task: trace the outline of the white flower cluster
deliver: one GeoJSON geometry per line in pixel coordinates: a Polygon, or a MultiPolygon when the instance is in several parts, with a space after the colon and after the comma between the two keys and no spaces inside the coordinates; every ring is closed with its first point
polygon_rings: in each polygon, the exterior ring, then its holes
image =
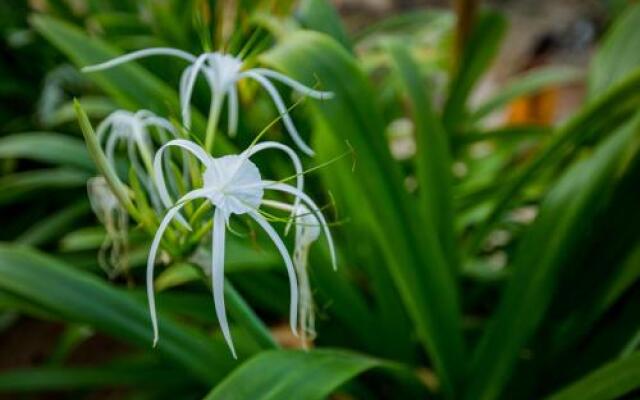
{"type": "Polygon", "coordinates": [[[318,99],[330,99],[333,93],[314,90],[280,73],[264,68],[244,69],[243,61],[237,57],[216,52],[196,56],[180,50],[168,48],[151,48],[127,54],[104,63],[84,68],[85,72],[99,71],[140,58],[157,55],[175,56],[190,63],[182,74],[179,85],[182,126],[188,131],[191,127],[190,102],[198,76],[204,77],[211,91],[211,102],[204,147],[181,137],[170,122],[145,110],[135,112],[115,111],[98,127],[97,135],[109,162],[115,165],[114,153],[119,142],[125,142],[129,161],[138,179],[146,190],[156,211],[163,215],[149,251],[146,280],[149,306],[154,336],[154,346],[158,339],[158,328],[154,295],[154,267],[157,253],[164,233],[174,218],[191,231],[191,226],[181,211],[186,204],[197,199],[208,201],[214,209],[212,219],[212,256],[211,279],[215,310],[224,337],[234,357],[236,355],[227,320],[223,293],[224,277],[225,237],[230,218],[235,215],[246,215],[260,226],[271,239],[279,252],[287,269],[290,286],[290,327],[297,335],[299,318],[303,340],[314,334],[312,302],[306,267],[308,248],[323,232],[327,240],[332,263],[335,270],[336,261],[332,238],[327,223],[316,203],[303,192],[304,182],[302,164],[296,152],[284,144],[268,141],[255,143],[241,153],[214,157],[210,153],[223,104],[227,99],[228,119],[228,134],[234,136],[237,130],[239,105],[237,82],[245,78],[253,79],[266,91],[273,101],[293,142],[306,154],[312,156],[314,152],[300,137],[288,113],[284,102],[271,80],[277,81],[304,95],[318,99]],[[282,151],[290,160],[295,170],[295,186],[280,181],[263,179],[259,169],[250,159],[256,154],[268,150],[282,151]],[[284,232],[293,224],[295,228],[295,247],[291,256],[284,242],[265,216],[262,207],[268,207],[290,213],[290,220],[284,232]],[[201,166],[200,186],[186,192],[178,188],[188,187],[188,155],[194,156],[201,166]],[[183,182],[176,182],[176,174],[172,174],[169,157],[164,156],[173,147],[183,152],[183,182]],[[293,198],[292,204],[264,198],[266,191],[280,192],[293,198]]]}

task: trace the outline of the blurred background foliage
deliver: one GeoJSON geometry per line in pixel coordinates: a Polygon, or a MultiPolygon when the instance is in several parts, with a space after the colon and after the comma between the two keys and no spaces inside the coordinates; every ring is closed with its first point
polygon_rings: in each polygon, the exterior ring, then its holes
{"type": "MultiPolygon", "coordinates": [[[[527,33],[527,12],[552,21],[551,2],[457,0],[453,7],[401,9],[382,19],[386,2],[372,2],[371,13],[355,19],[358,2],[337,2],[348,24],[329,1],[205,0],[37,0],[0,2],[0,220],[0,390],[5,398],[240,399],[375,399],[379,398],[512,399],[631,399],[640,395],[640,212],[640,6],[631,1],[566,2],[579,16],[547,32],[527,33]],[[125,271],[102,271],[96,255],[113,247],[88,205],[86,181],[96,174],[73,113],[72,98],[77,98],[95,123],[117,108],[147,109],[176,119],[179,114],[174,86],[182,67],[179,61],[155,58],[88,76],[77,69],[135,49],[161,45],[196,52],[222,50],[236,55],[249,43],[248,62],[266,65],[306,83],[335,91],[335,99],[324,103],[304,102],[292,114],[319,155],[306,161],[308,168],[334,160],[307,176],[308,187],[333,222],[340,263],[337,274],[329,269],[326,249],[317,245],[309,261],[319,334],[309,351],[296,350],[299,341],[287,332],[288,285],[277,255],[259,238],[228,243],[228,298],[240,360],[233,361],[218,332],[208,289],[187,257],[174,259],[156,278],[163,339],[152,349],[142,272],[150,237],[132,225],[120,256],[128,259],[125,271]]],[[[252,85],[242,85],[240,135],[224,149],[244,148],[276,114],[267,98],[252,85]]],[[[286,177],[281,159],[261,159],[261,167],[286,177]]],[[[205,87],[196,87],[196,105],[203,112],[209,99],[205,87]]],[[[266,136],[286,141],[287,136],[276,126],[266,136]]]]}

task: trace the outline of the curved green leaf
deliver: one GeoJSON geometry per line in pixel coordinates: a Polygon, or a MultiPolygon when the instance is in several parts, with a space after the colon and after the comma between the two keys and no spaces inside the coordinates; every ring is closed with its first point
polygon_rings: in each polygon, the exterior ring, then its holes
{"type": "Polygon", "coordinates": [[[592,99],[620,81],[626,76],[640,67],[640,31],[640,4],[630,4],[620,18],[617,19],[603,41],[590,66],[588,81],[588,95],[592,99]]]}
{"type": "Polygon", "coordinates": [[[638,156],[640,148],[640,113],[632,121],[606,139],[589,158],[575,163],[554,186],[542,204],[538,218],[522,240],[514,257],[513,272],[495,315],[480,343],[474,359],[467,398],[487,400],[498,398],[503,389],[522,348],[536,331],[551,301],[562,268],[575,246],[580,244],[580,238],[591,228],[591,224],[600,209],[606,202],[629,161],[638,156]]]}
{"type": "Polygon", "coordinates": [[[496,12],[485,12],[478,20],[472,31],[466,44],[456,72],[450,82],[448,95],[443,112],[443,121],[445,126],[450,133],[456,130],[466,119],[468,99],[475,85],[489,67],[498,50],[507,25],[505,18],[496,12]]]}
{"type": "Polygon", "coordinates": [[[208,395],[204,400],[273,400],[296,399],[312,400],[325,398],[343,384],[358,375],[372,368],[385,365],[382,361],[353,353],[330,350],[315,350],[310,352],[288,351],[266,351],[249,360],[231,374],[208,395]]]}
{"type": "Polygon", "coordinates": [[[313,32],[297,32],[264,56],[265,61],[302,82],[312,82],[317,76],[323,87],[336,93],[332,100],[312,103],[314,112],[316,149],[321,160],[333,159],[351,146],[354,153],[352,159],[340,159],[323,170],[326,183],[340,204],[347,206],[345,214],[351,219],[347,227],[354,236],[360,238],[374,235],[373,241],[382,251],[385,257],[385,264],[415,325],[419,339],[427,351],[440,376],[444,392],[451,394],[462,375],[463,363],[460,314],[454,278],[435,236],[424,232],[421,213],[416,210],[403,185],[403,179],[396,163],[391,159],[383,131],[384,124],[373,101],[375,97],[367,79],[353,57],[336,42],[325,35],[313,32]]]}
{"type": "MultiPolygon", "coordinates": [[[[134,299],[130,293],[110,286],[87,273],[73,268],[51,257],[25,247],[5,244],[0,246],[0,288],[28,300],[37,306],[47,309],[68,320],[89,324],[97,329],[114,337],[144,348],[151,348],[152,334],[146,305],[134,299]]],[[[211,384],[222,378],[234,365],[227,348],[222,342],[213,342],[194,330],[189,329],[161,316],[160,321],[160,340],[156,349],[162,356],[180,366],[205,383],[211,384]]]]}
{"type": "Polygon", "coordinates": [[[572,384],[558,393],[549,397],[548,400],[610,400],[617,399],[635,389],[640,388],[640,353],[636,352],[628,357],[611,362],[580,380],[572,384]]]}
{"type": "Polygon", "coordinates": [[[349,39],[343,26],[338,13],[332,4],[327,0],[302,0],[298,8],[297,15],[305,29],[313,30],[327,34],[343,45],[346,50],[351,51],[352,47],[349,39]]]}
{"type": "Polygon", "coordinates": [[[411,114],[415,124],[416,152],[416,174],[418,179],[421,210],[426,213],[426,225],[424,229],[436,228],[432,233],[438,238],[441,247],[450,267],[455,272],[457,263],[456,246],[453,225],[454,220],[452,205],[453,201],[451,168],[452,162],[446,134],[442,122],[435,113],[429,97],[426,92],[427,88],[420,76],[419,67],[411,57],[408,50],[399,43],[393,43],[389,49],[398,73],[399,78],[408,97],[411,114]]]}
{"type": "Polygon", "coordinates": [[[0,204],[4,204],[12,202],[33,191],[45,189],[63,189],[76,188],[84,186],[91,175],[87,172],[68,168],[53,168],[51,169],[32,170],[13,174],[0,177],[0,204]]]}
{"type": "Polygon", "coordinates": [[[565,84],[579,80],[583,75],[579,69],[568,67],[546,67],[536,69],[520,77],[516,77],[496,94],[484,102],[470,114],[470,121],[476,121],[488,115],[494,111],[504,106],[519,97],[535,93],[547,87],[565,84]]]}
{"type": "Polygon", "coordinates": [[[87,152],[85,145],[81,140],[60,133],[42,132],[26,132],[8,135],[0,138],[0,158],[22,158],[63,165],[78,167],[91,172],[95,171],[95,167],[87,152]]]}

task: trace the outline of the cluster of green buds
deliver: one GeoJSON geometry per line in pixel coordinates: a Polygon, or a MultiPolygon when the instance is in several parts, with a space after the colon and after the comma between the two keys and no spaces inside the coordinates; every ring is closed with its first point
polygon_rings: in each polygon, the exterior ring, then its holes
{"type": "Polygon", "coordinates": [[[312,298],[307,271],[308,248],[323,233],[327,240],[332,266],[336,269],[336,257],[330,230],[321,210],[311,198],[305,194],[302,163],[296,152],[289,146],[274,141],[259,141],[264,131],[242,152],[214,157],[212,151],[222,109],[226,101],[228,116],[227,134],[234,136],[237,130],[239,109],[238,82],[243,79],[251,79],[258,83],[272,99],[292,140],[303,153],[313,157],[313,150],[300,138],[281,96],[272,82],[277,81],[306,96],[318,99],[330,99],[333,93],[314,90],[278,72],[263,68],[246,68],[241,58],[216,52],[196,56],[180,50],[168,48],[151,48],[124,55],[101,64],[85,67],[84,72],[100,71],[144,57],[161,55],[177,57],[188,62],[179,82],[181,123],[173,123],[146,110],[134,112],[116,111],[99,124],[96,135],[80,106],[76,104],[85,139],[106,185],[92,191],[92,203],[99,204],[103,222],[115,210],[127,213],[154,237],[148,255],[146,279],[149,308],[155,346],[159,337],[154,291],[154,270],[158,252],[162,247],[169,258],[184,256],[185,251],[193,253],[211,234],[211,255],[210,274],[215,310],[222,334],[235,358],[236,354],[226,315],[224,289],[225,240],[231,217],[247,218],[255,222],[273,242],[286,266],[290,289],[290,327],[294,334],[302,337],[304,343],[315,335],[312,298]],[[200,146],[191,136],[191,99],[198,76],[204,78],[211,92],[211,100],[204,144],[200,146]],[[279,151],[289,159],[295,171],[294,185],[282,180],[265,179],[251,157],[264,151],[279,151]],[[270,222],[275,218],[271,212],[283,212],[287,214],[286,234],[293,225],[295,233],[294,249],[290,252],[281,236],[270,222]],[[125,148],[129,167],[129,186],[118,177],[116,154],[119,148],[125,148]],[[269,193],[279,193],[280,198],[290,197],[291,203],[264,197],[269,193]]]}

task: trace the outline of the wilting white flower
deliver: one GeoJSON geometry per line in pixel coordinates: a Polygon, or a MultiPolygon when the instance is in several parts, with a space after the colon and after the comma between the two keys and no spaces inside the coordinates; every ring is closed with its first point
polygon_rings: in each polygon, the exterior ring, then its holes
{"type": "Polygon", "coordinates": [[[170,48],[149,48],[124,55],[103,63],[83,68],[83,72],[93,72],[113,67],[137,59],[157,55],[166,55],[180,58],[190,63],[181,76],[179,88],[180,101],[183,123],[188,130],[191,122],[190,109],[190,104],[193,91],[198,74],[202,72],[210,88],[212,95],[210,112],[213,117],[210,121],[214,129],[217,124],[217,119],[226,97],[228,96],[228,132],[232,137],[237,131],[239,105],[238,101],[237,82],[245,78],[253,79],[266,90],[281,115],[285,126],[295,144],[307,155],[314,155],[313,150],[303,141],[293,123],[281,96],[271,81],[276,80],[307,96],[318,99],[330,99],[334,93],[323,91],[318,91],[308,87],[282,74],[272,70],[263,68],[254,68],[243,70],[243,61],[239,58],[231,55],[218,52],[206,53],[197,56],[181,50],[170,48]]]}
{"type": "Polygon", "coordinates": [[[159,210],[161,205],[150,175],[153,167],[152,162],[152,156],[154,149],[151,135],[153,132],[157,133],[157,142],[164,143],[171,138],[177,137],[177,132],[174,126],[167,120],[158,116],[147,110],[141,110],[134,113],[123,110],[117,110],[104,119],[98,127],[96,133],[98,141],[104,149],[107,160],[115,167],[115,149],[119,142],[125,142],[129,160],[136,174],[148,192],[155,207],[159,210]]]}
{"type": "Polygon", "coordinates": [[[326,221],[315,203],[302,190],[302,167],[299,159],[293,150],[287,146],[274,142],[265,142],[259,143],[236,155],[228,155],[217,158],[211,156],[202,148],[190,141],[178,139],[165,144],[156,154],[154,161],[155,180],[162,200],[169,208],[158,229],[151,246],[147,266],[147,290],[155,344],[158,338],[158,331],[153,286],[153,281],[155,258],[162,236],[168,225],[186,203],[198,199],[204,199],[214,206],[212,241],[212,286],[215,309],[223,335],[235,358],[235,351],[230,334],[225,310],[223,290],[226,225],[232,215],[248,215],[263,229],[274,243],[285,263],[288,274],[291,294],[290,311],[290,325],[293,332],[297,335],[298,287],[294,265],[284,243],[276,231],[261,213],[260,206],[272,204],[263,199],[265,190],[272,190],[294,196],[293,210],[297,209],[299,204],[304,204],[317,219],[324,232],[328,242],[332,263],[335,269],[335,255],[332,239],[326,221]],[[162,170],[162,160],[163,152],[172,145],[188,151],[200,161],[205,168],[202,176],[203,186],[187,193],[174,204],[171,199],[165,185],[162,170]],[[292,161],[296,171],[297,183],[295,187],[278,181],[263,180],[257,166],[249,159],[255,154],[266,149],[273,149],[285,152],[292,161]]]}
{"type": "Polygon", "coordinates": [[[111,280],[127,269],[128,265],[127,249],[128,241],[128,217],[127,213],[109,187],[104,177],[100,176],[89,179],[87,183],[88,195],[92,209],[100,222],[104,225],[106,231],[106,235],[104,240],[100,247],[98,254],[98,262],[100,266],[108,275],[111,280]]]}
{"type": "Polygon", "coordinates": [[[303,203],[296,206],[278,201],[270,200],[263,200],[263,204],[289,212],[292,211],[295,219],[295,242],[293,254],[293,261],[299,282],[299,298],[300,296],[298,311],[302,346],[307,349],[308,342],[314,339],[316,335],[315,326],[315,318],[314,307],[307,267],[308,261],[308,257],[311,244],[317,240],[321,233],[321,224],[313,213],[303,203]]]}

